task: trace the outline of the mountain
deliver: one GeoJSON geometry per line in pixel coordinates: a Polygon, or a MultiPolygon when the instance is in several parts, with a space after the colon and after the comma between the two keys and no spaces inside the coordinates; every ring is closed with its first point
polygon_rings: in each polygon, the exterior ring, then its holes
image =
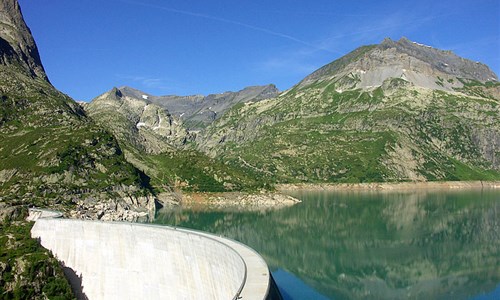
{"type": "Polygon", "coordinates": [[[319,69],[308,76],[299,84],[300,87],[308,85],[316,81],[344,77],[350,74],[353,81],[337,82],[338,88],[344,88],[348,89],[359,88],[365,89],[382,85],[387,78],[401,78],[423,88],[438,90],[451,91],[462,86],[461,81],[455,81],[456,78],[475,80],[482,82],[493,81],[498,81],[497,77],[486,65],[459,57],[450,51],[444,51],[411,41],[403,37],[398,42],[387,38],[379,45],[372,45],[359,48],[345,56],[319,69]]]}
{"type": "Polygon", "coordinates": [[[361,47],[314,72],[292,88],[273,98],[233,107],[199,134],[196,140],[198,150],[225,161],[246,166],[274,182],[359,182],[392,181],[467,180],[498,180],[500,176],[500,86],[497,76],[485,65],[459,57],[450,51],[444,51],[403,39],[396,41],[386,39],[380,44],[361,47]]]}
{"type": "Polygon", "coordinates": [[[129,87],[123,87],[119,90],[126,96],[140,100],[143,99],[167,109],[174,116],[182,120],[186,127],[190,130],[199,130],[204,128],[220,117],[230,108],[236,104],[250,102],[256,102],[277,96],[279,92],[275,85],[270,84],[262,86],[251,86],[237,92],[226,92],[219,94],[211,94],[207,96],[198,95],[186,96],[154,96],[129,87]]]}
{"type": "Polygon", "coordinates": [[[259,87],[250,87],[238,92],[227,92],[219,95],[199,96],[153,96],[128,87],[115,88],[97,97],[84,106],[85,110],[98,124],[112,132],[119,142],[127,160],[151,178],[151,183],[158,192],[169,192],[176,188],[181,188],[185,190],[218,192],[229,191],[252,190],[266,185],[250,170],[237,166],[230,165],[195,150],[195,142],[197,131],[191,126],[207,126],[231,107],[239,103],[260,101],[263,97],[274,95],[277,90],[273,85],[259,87]],[[220,114],[207,118],[209,111],[213,113],[216,109],[220,114]]]}
{"type": "Polygon", "coordinates": [[[95,124],[85,113],[79,104],[53,87],[48,80],[43,68],[36,45],[27,26],[24,21],[17,0],[1,0],[0,5],[0,201],[8,206],[19,205],[33,205],[45,207],[58,207],[65,210],[75,209],[83,216],[97,215],[112,218],[130,218],[133,211],[148,211],[154,208],[154,199],[148,189],[147,178],[130,164],[125,159],[122,151],[113,135],[95,124]],[[117,205],[131,211],[127,216],[115,214],[117,205]]]}
{"type": "Polygon", "coordinates": [[[124,92],[131,89],[121,89],[113,88],[112,90],[103,94],[84,106],[88,114],[97,122],[111,130],[119,140],[138,149],[147,153],[158,153],[170,151],[173,147],[180,147],[192,138],[191,137],[179,118],[173,115],[166,109],[152,102],[145,97],[135,97],[134,94],[124,92]]]}
{"type": "Polygon", "coordinates": [[[146,219],[155,212],[157,202],[151,191],[148,178],[126,161],[123,152],[114,136],[90,119],[79,104],[53,87],[47,78],[35,43],[29,29],[24,21],[18,2],[14,0],[0,0],[0,245],[0,299],[75,299],[60,263],[29,234],[33,223],[26,221],[29,206],[43,207],[62,211],[75,217],[109,220],[129,220],[146,219]]]}

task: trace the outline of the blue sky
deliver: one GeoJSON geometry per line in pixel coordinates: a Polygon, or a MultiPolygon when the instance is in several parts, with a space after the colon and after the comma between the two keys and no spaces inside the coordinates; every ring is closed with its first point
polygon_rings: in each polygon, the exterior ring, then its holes
{"type": "Polygon", "coordinates": [[[362,45],[380,43],[386,36],[396,40],[403,36],[417,42],[452,51],[461,56],[488,64],[498,75],[500,71],[500,0],[424,0],[420,1],[318,0],[301,1],[295,0],[221,0],[217,1],[197,0],[19,0],[25,19],[35,38],[47,73],[54,86],[75,99],[88,101],[115,86],[127,85],[155,95],[177,95],[206,94],[240,90],[246,86],[274,83],[282,90],[288,89],[313,71],[362,45]]]}

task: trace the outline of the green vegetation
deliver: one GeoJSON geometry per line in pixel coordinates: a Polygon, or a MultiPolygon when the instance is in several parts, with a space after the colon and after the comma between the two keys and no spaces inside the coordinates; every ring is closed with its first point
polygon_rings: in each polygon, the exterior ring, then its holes
{"type": "Polygon", "coordinates": [[[500,82],[496,81],[490,81],[483,83],[479,81],[470,79],[458,78],[458,80],[463,84],[463,88],[455,88],[455,90],[471,96],[479,97],[488,99],[492,99],[498,101],[498,90],[500,87],[500,82]]]}
{"type": "Polygon", "coordinates": [[[61,266],[55,258],[45,249],[39,245],[38,241],[30,237],[30,233],[33,223],[24,221],[25,213],[22,216],[13,220],[9,219],[3,220],[0,224],[0,262],[0,299],[55,299],[59,300],[68,299],[75,299],[68,282],[64,276],[61,266]]]}
{"type": "Polygon", "coordinates": [[[349,123],[349,118],[344,118],[340,115],[329,115],[313,118],[295,119],[277,124],[263,130],[261,138],[250,143],[228,149],[225,158],[230,160],[233,164],[244,162],[255,170],[259,170],[263,175],[273,182],[370,182],[383,181],[388,172],[379,162],[380,157],[385,153],[386,146],[394,142],[394,138],[387,132],[368,132],[333,130],[333,125],[341,123],[349,123]]]}
{"type": "Polygon", "coordinates": [[[499,118],[497,111],[498,100],[487,98],[476,98],[439,91],[425,92],[412,88],[405,79],[393,78],[370,92],[359,89],[342,91],[337,90],[338,79],[327,81],[317,80],[306,86],[295,87],[277,99],[263,111],[255,104],[250,108],[235,107],[221,119],[212,124],[208,131],[208,135],[221,136],[235,131],[244,131],[238,138],[243,142],[222,142],[217,152],[222,159],[233,164],[243,164],[273,183],[290,182],[359,182],[429,180],[500,180],[500,173],[484,155],[484,151],[492,151],[482,134],[487,131],[498,130],[499,118]],[[402,152],[395,153],[397,147],[406,154],[401,158],[402,152]]]}
{"type": "Polygon", "coordinates": [[[111,199],[114,193],[113,188],[117,186],[133,186],[139,196],[147,192],[147,180],[130,164],[126,161],[118,144],[111,134],[98,127],[85,116],[81,108],[72,100],[59,92],[45,81],[32,79],[5,69],[0,77],[0,97],[2,104],[0,111],[0,166],[0,197],[9,204],[21,203],[45,206],[60,204],[64,207],[71,205],[74,197],[83,198],[101,193],[108,193],[111,199]]]}
{"type": "Polygon", "coordinates": [[[437,79],[439,80],[435,81],[436,84],[442,87],[444,86],[444,79],[438,76],[437,75],[437,79]]]}
{"type": "Polygon", "coordinates": [[[174,151],[155,155],[142,153],[129,147],[127,150],[138,168],[140,169],[151,178],[151,184],[156,192],[170,191],[176,189],[181,189],[186,191],[207,192],[242,191],[253,191],[264,188],[271,188],[267,181],[261,179],[257,173],[243,166],[226,162],[211,158],[200,152],[193,150],[174,151]]]}
{"type": "Polygon", "coordinates": [[[492,170],[485,169],[473,166],[471,166],[457,160],[453,159],[452,162],[454,166],[453,172],[454,176],[446,179],[451,180],[457,180],[462,181],[475,180],[490,181],[499,180],[500,176],[499,177],[499,172],[492,170]]]}

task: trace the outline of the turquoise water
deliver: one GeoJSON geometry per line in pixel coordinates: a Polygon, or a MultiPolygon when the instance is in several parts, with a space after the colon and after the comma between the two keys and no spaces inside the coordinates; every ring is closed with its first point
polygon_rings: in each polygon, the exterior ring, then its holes
{"type": "Polygon", "coordinates": [[[241,241],[258,251],[266,260],[285,299],[500,299],[500,190],[479,190],[473,191],[428,192],[424,191],[404,192],[294,192],[303,202],[295,206],[279,210],[263,212],[248,212],[228,211],[224,212],[179,210],[159,212],[156,223],[193,228],[211,232],[241,241]]]}

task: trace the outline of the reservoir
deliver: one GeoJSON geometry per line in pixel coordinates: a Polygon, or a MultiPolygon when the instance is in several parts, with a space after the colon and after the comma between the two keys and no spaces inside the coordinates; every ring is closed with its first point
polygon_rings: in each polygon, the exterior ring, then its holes
{"type": "Polygon", "coordinates": [[[233,210],[221,211],[177,209],[159,212],[155,222],[207,231],[243,242],[258,251],[269,265],[284,299],[500,299],[500,189],[478,189],[474,190],[425,190],[380,192],[376,191],[295,191],[289,193],[300,199],[302,203],[278,210],[257,211],[249,212],[233,210]]]}

